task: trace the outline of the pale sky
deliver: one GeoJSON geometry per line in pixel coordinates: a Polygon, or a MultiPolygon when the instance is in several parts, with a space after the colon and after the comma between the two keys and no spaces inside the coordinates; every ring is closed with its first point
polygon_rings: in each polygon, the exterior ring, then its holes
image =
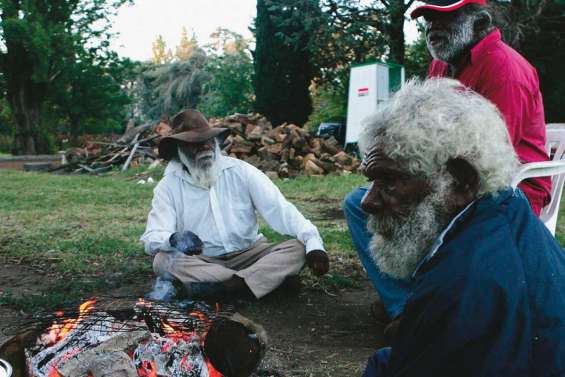
{"type": "MultiPolygon", "coordinates": [[[[183,26],[187,28],[189,35],[194,32],[200,45],[206,45],[209,41],[209,35],[219,27],[225,28],[236,32],[250,39],[252,35],[248,28],[252,23],[256,13],[256,0],[135,0],[135,5],[122,7],[113,21],[113,31],[121,34],[112,42],[112,46],[121,56],[143,61],[150,60],[152,53],[152,42],[161,34],[170,49],[174,51],[179,42],[183,26]]],[[[413,41],[417,33],[414,20],[405,24],[407,41],[413,41]]]]}
{"type": "Polygon", "coordinates": [[[187,28],[189,35],[194,32],[200,45],[209,43],[209,35],[219,27],[237,32],[247,38],[251,38],[252,34],[247,28],[251,25],[256,13],[256,0],[135,0],[135,5],[122,7],[113,23],[113,32],[119,32],[120,36],[113,41],[112,46],[121,56],[127,57],[137,60],[149,60],[152,55],[152,43],[158,35],[162,35],[168,47],[174,51],[179,42],[183,26],[187,28]]]}

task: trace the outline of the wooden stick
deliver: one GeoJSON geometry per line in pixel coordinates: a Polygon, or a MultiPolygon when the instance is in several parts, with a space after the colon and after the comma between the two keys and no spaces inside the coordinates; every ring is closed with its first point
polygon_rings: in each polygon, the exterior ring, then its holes
{"type": "Polygon", "coordinates": [[[133,148],[128,158],[124,164],[122,168],[122,172],[123,171],[127,170],[128,167],[131,162],[132,159],[135,152],[139,145],[139,143],[136,143],[133,148]]]}

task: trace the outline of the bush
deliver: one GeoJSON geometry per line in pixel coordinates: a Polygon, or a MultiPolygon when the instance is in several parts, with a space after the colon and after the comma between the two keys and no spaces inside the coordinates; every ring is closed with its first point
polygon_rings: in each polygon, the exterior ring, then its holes
{"type": "Polygon", "coordinates": [[[313,102],[313,111],[304,127],[311,133],[315,133],[322,122],[336,122],[345,123],[347,115],[347,98],[345,93],[339,93],[328,86],[321,86],[312,90],[313,102]]]}

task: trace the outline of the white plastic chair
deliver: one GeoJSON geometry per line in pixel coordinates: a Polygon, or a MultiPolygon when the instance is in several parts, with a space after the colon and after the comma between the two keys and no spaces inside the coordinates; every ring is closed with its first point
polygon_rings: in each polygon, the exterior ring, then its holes
{"type": "Polygon", "coordinates": [[[522,180],[529,178],[536,177],[551,176],[552,181],[551,198],[550,203],[541,210],[540,218],[552,234],[555,234],[556,225],[565,178],[565,124],[548,124],[546,131],[546,150],[551,157],[551,161],[526,163],[520,169],[513,179],[511,186],[515,189],[522,180]]]}

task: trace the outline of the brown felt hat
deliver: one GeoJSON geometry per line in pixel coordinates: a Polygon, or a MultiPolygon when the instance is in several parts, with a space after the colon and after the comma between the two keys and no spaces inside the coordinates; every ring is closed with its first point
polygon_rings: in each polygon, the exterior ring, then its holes
{"type": "Polygon", "coordinates": [[[177,146],[179,142],[196,143],[202,143],[215,137],[227,134],[230,130],[226,128],[211,127],[205,117],[197,110],[183,110],[174,116],[171,123],[172,129],[172,134],[161,139],[158,148],[160,157],[168,161],[177,156],[177,146]]]}

